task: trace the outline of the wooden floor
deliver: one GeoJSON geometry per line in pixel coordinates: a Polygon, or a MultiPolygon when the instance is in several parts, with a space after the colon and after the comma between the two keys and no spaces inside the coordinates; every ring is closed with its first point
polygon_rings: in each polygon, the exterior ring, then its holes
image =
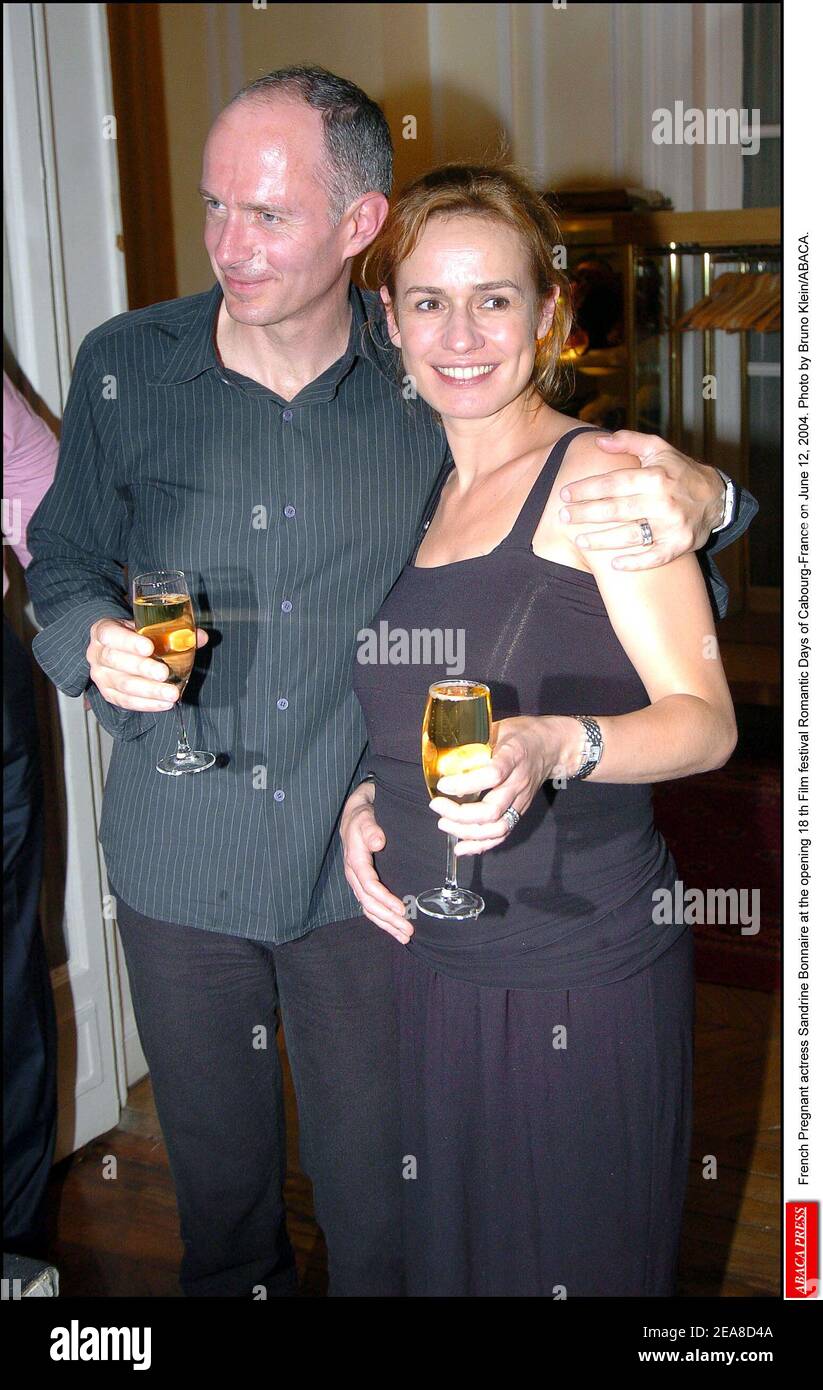
{"type": "MultiPolygon", "coordinates": [[[[698,985],[695,1039],[695,1110],[690,1181],[681,1252],[679,1294],[683,1296],[774,1296],[780,1293],[780,1025],[778,996],[715,985],[698,985]],[[706,1177],[711,1155],[716,1159],[716,1178],[706,1177]]],[[[181,1252],[173,1188],[148,1078],[133,1087],[118,1127],[54,1168],[51,1185],[52,1259],[59,1269],[62,1296],[135,1296],[180,1297],[176,1273],[181,1252]],[[102,1159],[109,1154],[117,1157],[117,1180],[102,1179],[102,1159]]],[[[298,1169],[295,1098],[289,1077],[287,1089],[290,1132],[287,1195],[289,1229],[299,1265],[302,1296],[322,1296],[325,1292],[325,1254],[322,1237],[313,1219],[310,1185],[298,1169]]]]}

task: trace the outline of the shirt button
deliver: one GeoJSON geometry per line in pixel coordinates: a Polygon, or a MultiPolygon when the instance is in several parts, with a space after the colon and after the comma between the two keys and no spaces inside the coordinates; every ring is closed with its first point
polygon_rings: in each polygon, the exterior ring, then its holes
{"type": "Polygon", "coordinates": [[[284,409],[282,416],[283,421],[286,422],[290,421],[293,417],[293,411],[290,409],[284,409]]]}
{"type": "Polygon", "coordinates": [[[288,708],[289,703],[288,699],[284,697],[280,697],[277,701],[277,708],[280,710],[284,710],[288,708]]]}
{"type": "Polygon", "coordinates": [[[296,510],[293,505],[289,504],[284,507],[283,510],[284,515],[288,518],[293,518],[296,514],[296,510]]]}
{"type": "Polygon", "coordinates": [[[285,793],[282,789],[278,789],[273,793],[273,797],[275,801],[280,802],[284,801],[285,797],[285,793]]]}
{"type": "Polygon", "coordinates": [[[284,599],[281,604],[281,609],[284,613],[288,613],[292,611],[292,603],[289,599],[284,599]]]}

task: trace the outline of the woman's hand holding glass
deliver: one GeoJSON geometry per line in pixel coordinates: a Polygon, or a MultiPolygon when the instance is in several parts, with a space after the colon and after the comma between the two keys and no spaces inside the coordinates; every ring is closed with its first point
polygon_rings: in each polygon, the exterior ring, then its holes
{"type": "Polygon", "coordinates": [[[505,811],[512,806],[522,818],[543,785],[554,778],[573,773],[579,765],[583,739],[581,724],[571,716],[522,716],[495,722],[492,727],[493,756],[490,762],[472,771],[439,779],[438,793],[428,805],[439,815],[438,828],[458,837],[456,856],[480,854],[501,845],[511,833],[508,823],[503,818],[505,811]],[[449,798],[486,792],[478,801],[461,804],[449,798]]]}

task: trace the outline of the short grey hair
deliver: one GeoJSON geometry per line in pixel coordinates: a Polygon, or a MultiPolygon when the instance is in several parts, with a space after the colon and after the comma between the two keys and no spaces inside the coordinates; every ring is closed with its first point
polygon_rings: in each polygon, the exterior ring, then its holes
{"type": "Polygon", "coordinates": [[[297,65],[279,69],[250,81],[236,94],[231,103],[254,101],[264,104],[271,96],[282,95],[304,101],[322,115],[326,155],[325,164],[316,171],[328,195],[330,221],[336,226],[352,202],[367,192],[376,191],[390,197],[393,179],[393,148],[389,127],[381,108],[355,84],[320,67],[297,65]]]}

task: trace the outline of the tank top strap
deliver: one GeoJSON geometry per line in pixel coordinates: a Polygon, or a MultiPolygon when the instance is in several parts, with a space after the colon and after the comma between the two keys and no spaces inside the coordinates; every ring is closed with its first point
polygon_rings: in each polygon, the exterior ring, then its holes
{"type": "Polygon", "coordinates": [[[609,432],[595,426],[584,425],[570,429],[555,442],[523,505],[512,530],[499,548],[531,548],[531,544],[569,445],[581,433],[595,431],[602,435],[609,432]]]}

